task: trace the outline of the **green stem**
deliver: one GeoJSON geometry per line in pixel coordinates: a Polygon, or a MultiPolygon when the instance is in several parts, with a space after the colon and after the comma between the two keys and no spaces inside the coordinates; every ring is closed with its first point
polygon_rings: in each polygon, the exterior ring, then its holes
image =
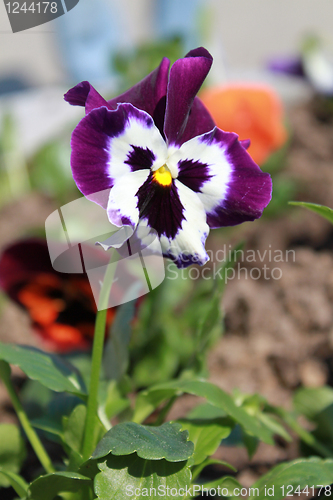
{"type": "Polygon", "coordinates": [[[37,434],[31,425],[29,420],[16,393],[10,377],[11,371],[8,363],[0,360],[0,375],[6,387],[17,415],[29,441],[39,460],[47,473],[51,473],[55,472],[52,462],[37,434]]]}
{"type": "Polygon", "coordinates": [[[95,420],[97,416],[98,404],[98,392],[101,366],[103,353],[105,333],[107,312],[108,302],[114,274],[114,266],[108,265],[101,288],[95,325],[93,346],[92,355],[92,364],[88,400],[82,451],[82,455],[85,460],[89,458],[94,448],[94,438],[95,420]]]}

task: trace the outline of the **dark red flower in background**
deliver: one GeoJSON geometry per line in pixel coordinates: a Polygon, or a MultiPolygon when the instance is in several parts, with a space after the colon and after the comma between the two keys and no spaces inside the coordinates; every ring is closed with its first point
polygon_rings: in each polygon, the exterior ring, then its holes
{"type": "MultiPolygon", "coordinates": [[[[39,239],[27,239],[13,244],[5,249],[0,259],[0,286],[10,298],[27,311],[31,319],[34,330],[43,338],[46,348],[59,352],[87,349],[91,346],[94,333],[94,326],[97,309],[88,279],[86,274],[68,274],[58,273],[52,267],[46,242],[39,239]]],[[[107,315],[107,331],[115,315],[115,308],[109,308],[107,315]]]]}

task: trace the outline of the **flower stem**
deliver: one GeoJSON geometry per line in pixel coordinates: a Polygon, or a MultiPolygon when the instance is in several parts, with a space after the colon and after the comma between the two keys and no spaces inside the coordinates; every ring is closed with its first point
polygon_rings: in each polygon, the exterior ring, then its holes
{"type": "Polygon", "coordinates": [[[39,460],[47,473],[51,473],[55,472],[52,462],[45,449],[37,434],[33,428],[20,402],[10,378],[11,372],[9,365],[5,361],[0,361],[0,375],[6,387],[17,415],[27,437],[39,460]]]}
{"type": "Polygon", "coordinates": [[[108,302],[114,274],[114,266],[108,265],[103,282],[98,303],[98,308],[95,325],[93,345],[92,356],[92,364],[87,409],[83,442],[82,451],[82,455],[85,460],[89,458],[94,448],[94,436],[95,420],[97,416],[98,404],[98,392],[101,366],[103,353],[105,333],[107,312],[108,302]]]}

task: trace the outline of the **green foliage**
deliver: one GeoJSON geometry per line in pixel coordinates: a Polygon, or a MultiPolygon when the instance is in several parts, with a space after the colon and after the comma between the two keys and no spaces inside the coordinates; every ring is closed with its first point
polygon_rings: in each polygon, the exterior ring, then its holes
{"type": "Polygon", "coordinates": [[[317,204],[304,202],[289,202],[290,205],[298,206],[306,208],[320,215],[324,218],[326,219],[333,224],[333,210],[329,207],[317,204]]]}
{"type": "Polygon", "coordinates": [[[215,279],[197,280],[191,279],[191,268],[179,270],[174,264],[168,263],[166,270],[166,277],[163,283],[146,297],[144,302],[140,307],[138,321],[134,329],[130,347],[131,362],[130,373],[136,387],[145,387],[150,385],[152,380],[156,383],[169,380],[181,371],[186,372],[188,378],[207,375],[206,356],[209,350],[221,336],[223,332],[223,319],[221,309],[221,303],[228,271],[234,266],[237,259],[237,251],[243,248],[242,242],[230,254],[230,259],[226,259],[216,273],[215,279]]]}
{"type": "Polygon", "coordinates": [[[136,488],[138,488],[138,494],[134,496],[137,500],[149,497],[150,488],[154,488],[162,494],[157,497],[165,500],[169,499],[170,495],[167,488],[171,489],[175,488],[178,492],[180,488],[185,488],[190,485],[191,473],[185,462],[169,462],[166,460],[144,460],[134,453],[123,457],[109,455],[106,461],[102,462],[98,466],[100,473],[96,475],[95,484],[95,492],[100,500],[125,500],[134,494],[136,488]]]}
{"type": "Polygon", "coordinates": [[[294,397],[294,405],[297,412],[305,416],[305,417],[316,425],[315,430],[311,433],[315,439],[330,449],[333,455],[333,388],[326,386],[318,388],[303,388],[297,391],[294,397]]]}
{"type": "Polygon", "coordinates": [[[77,189],[73,180],[69,166],[69,162],[70,150],[67,136],[66,141],[59,139],[48,143],[42,146],[33,156],[29,161],[29,165],[30,181],[33,188],[48,195],[57,200],[57,202],[62,204],[69,201],[70,193],[76,193],[77,189]]]}
{"type": "Polygon", "coordinates": [[[188,440],[188,432],[181,431],[181,425],[168,422],[159,427],[142,425],[132,422],[128,422],[117,425],[107,432],[98,445],[93,454],[94,459],[102,458],[112,452],[113,455],[128,455],[136,452],[140,458],[151,460],[160,460],[164,458],[170,462],[177,462],[186,460],[192,456],[194,447],[192,442],[188,440]]]}
{"type": "Polygon", "coordinates": [[[273,444],[272,431],[258,421],[258,419],[250,415],[242,408],[236,405],[231,396],[221,389],[211,383],[199,380],[189,381],[185,380],[171,381],[171,382],[154,386],[140,393],[137,399],[133,420],[139,422],[145,419],[158,406],[166,399],[176,394],[186,393],[205,398],[212,405],[225,411],[234,421],[238,423],[248,432],[269,444],[273,444]]]}
{"type": "Polygon", "coordinates": [[[86,389],[82,377],[76,368],[59,356],[47,353],[32,347],[0,343],[0,359],[17,366],[33,380],[37,380],[48,388],[58,392],[66,391],[70,393],[82,396],[86,396],[86,389]]]}
{"type": "Polygon", "coordinates": [[[54,500],[54,498],[58,493],[65,492],[78,492],[82,490],[88,490],[88,488],[92,486],[91,479],[74,472],[58,472],[41,476],[31,483],[28,489],[28,500],[54,500]]]}
{"type": "Polygon", "coordinates": [[[130,301],[120,306],[117,311],[115,319],[110,329],[110,334],[104,350],[104,355],[103,359],[104,371],[107,378],[118,381],[124,376],[127,370],[129,362],[129,355],[128,348],[132,331],[131,325],[135,312],[135,301],[130,301]]]}
{"type": "Polygon", "coordinates": [[[7,487],[15,480],[15,474],[19,472],[22,464],[26,456],[26,451],[25,444],[18,427],[13,424],[4,424],[6,423],[0,425],[0,486],[7,487]]]}
{"type": "Polygon", "coordinates": [[[117,72],[120,78],[120,89],[126,90],[142,79],[159,65],[163,57],[169,58],[172,63],[182,56],[184,52],[183,47],[183,43],[180,37],[172,37],[174,38],[163,40],[157,40],[139,45],[130,51],[124,51],[117,53],[112,62],[113,69],[117,72]]]}
{"type": "Polygon", "coordinates": [[[227,422],[222,418],[220,419],[181,419],[177,420],[181,425],[183,429],[188,431],[190,441],[194,443],[195,450],[190,462],[191,465],[197,465],[202,463],[208,456],[213,455],[219,446],[222,440],[229,436],[232,429],[232,424],[227,425],[227,422]]]}
{"type": "Polygon", "coordinates": [[[271,498],[275,500],[279,500],[283,498],[287,495],[287,486],[291,485],[295,490],[299,485],[301,490],[307,486],[309,487],[319,485],[330,485],[333,481],[333,459],[322,460],[316,457],[308,459],[297,459],[293,461],[280,464],[272,469],[251,486],[254,488],[259,488],[259,494],[255,490],[248,500],[263,500],[267,498],[271,498]],[[267,495],[268,489],[272,487],[271,494],[267,495]]]}

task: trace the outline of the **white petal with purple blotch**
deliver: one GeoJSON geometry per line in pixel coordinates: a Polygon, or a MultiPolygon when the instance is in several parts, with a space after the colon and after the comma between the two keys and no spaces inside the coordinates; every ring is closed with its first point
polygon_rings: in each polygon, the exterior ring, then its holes
{"type": "Polygon", "coordinates": [[[108,202],[107,211],[108,217],[111,223],[117,226],[128,225],[135,227],[139,220],[139,210],[137,206],[138,201],[136,195],[136,194],[140,187],[146,180],[151,170],[137,170],[121,177],[116,180],[114,185],[111,190],[108,202]]]}
{"type": "Polygon", "coordinates": [[[208,224],[212,228],[235,225],[249,220],[253,220],[261,216],[263,210],[270,201],[272,186],[269,174],[262,172],[252,159],[238,139],[238,135],[215,128],[210,132],[194,138],[182,145],[178,150],[174,150],[168,161],[173,167],[178,166],[178,180],[197,193],[206,211],[208,224]]]}
{"type": "Polygon", "coordinates": [[[165,163],[167,156],[167,149],[166,144],[152,119],[148,114],[133,107],[134,113],[128,113],[127,121],[124,129],[121,134],[111,139],[109,146],[110,157],[109,170],[110,175],[114,180],[123,175],[129,173],[140,168],[151,168],[158,169],[165,163]]]}
{"type": "Polygon", "coordinates": [[[173,240],[161,234],[160,238],[163,254],[175,261],[178,267],[186,267],[194,263],[201,265],[205,264],[209,259],[205,249],[205,242],[209,232],[209,227],[206,221],[206,216],[204,208],[197,194],[192,191],[176,179],[175,184],[179,198],[183,206],[183,220],[181,226],[173,240]]]}
{"type": "Polygon", "coordinates": [[[217,143],[210,143],[205,140],[211,134],[206,134],[201,136],[196,137],[185,143],[169,157],[168,164],[174,169],[178,168],[178,174],[179,180],[196,192],[204,206],[206,212],[209,212],[223,200],[227,191],[232,169],[226,153],[227,145],[223,146],[217,143]],[[195,169],[193,166],[200,165],[195,169]]]}

